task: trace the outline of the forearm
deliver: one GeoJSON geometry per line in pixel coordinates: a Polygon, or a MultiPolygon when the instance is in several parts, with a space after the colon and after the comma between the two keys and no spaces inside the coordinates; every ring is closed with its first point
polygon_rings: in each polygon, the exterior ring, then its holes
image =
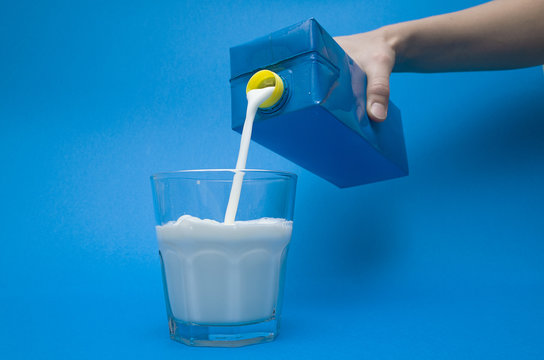
{"type": "Polygon", "coordinates": [[[392,71],[401,72],[433,72],[506,69],[532,66],[544,63],[544,0],[497,0],[457,12],[387,26],[379,29],[393,48],[395,55],[395,65],[392,71]]]}

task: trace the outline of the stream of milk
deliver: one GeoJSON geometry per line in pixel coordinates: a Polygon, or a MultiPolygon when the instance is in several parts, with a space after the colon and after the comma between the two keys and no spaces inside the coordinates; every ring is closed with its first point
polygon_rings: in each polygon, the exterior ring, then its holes
{"type": "MultiPolygon", "coordinates": [[[[248,105],[247,107],[246,116],[243,128],[238,157],[236,165],[236,170],[245,170],[254,119],[259,106],[271,96],[274,90],[274,86],[251,90],[247,94],[248,105]]],[[[236,216],[242,185],[244,174],[243,172],[237,171],[234,176],[224,221],[225,224],[233,224],[236,216]]]]}

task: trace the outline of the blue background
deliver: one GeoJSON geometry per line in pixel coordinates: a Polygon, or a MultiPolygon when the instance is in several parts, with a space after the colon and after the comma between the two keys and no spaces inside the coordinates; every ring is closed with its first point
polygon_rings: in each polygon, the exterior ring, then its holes
{"type": "Polygon", "coordinates": [[[542,359],[544,355],[544,229],[544,79],[541,67],[510,71],[444,74],[393,74],[392,98],[402,111],[411,175],[405,178],[341,190],[255,143],[251,147],[247,167],[292,171],[299,175],[294,232],[288,263],[282,335],[273,343],[237,349],[191,348],[169,340],[158,258],[149,177],[154,172],[184,169],[234,167],[240,136],[230,129],[229,47],[314,16],[334,36],[365,31],[391,23],[460,9],[483,2],[463,0],[433,3],[426,0],[290,1],[280,0],[264,2],[68,1],[2,3],[0,13],[0,142],[2,218],[3,232],[0,251],[0,351],[1,358],[167,358],[283,359],[328,358],[357,359],[542,359]]]}

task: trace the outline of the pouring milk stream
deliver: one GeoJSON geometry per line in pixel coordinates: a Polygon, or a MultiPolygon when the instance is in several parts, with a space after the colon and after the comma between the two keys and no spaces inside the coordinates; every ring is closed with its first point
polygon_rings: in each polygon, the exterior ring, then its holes
{"type": "MultiPolygon", "coordinates": [[[[236,170],[241,170],[245,169],[254,119],[259,106],[267,100],[272,94],[275,88],[274,86],[251,90],[247,94],[248,105],[247,106],[246,116],[243,128],[241,139],[239,153],[236,165],[236,170]]],[[[236,216],[244,174],[245,173],[237,171],[234,176],[224,221],[225,224],[233,224],[236,216]]]]}

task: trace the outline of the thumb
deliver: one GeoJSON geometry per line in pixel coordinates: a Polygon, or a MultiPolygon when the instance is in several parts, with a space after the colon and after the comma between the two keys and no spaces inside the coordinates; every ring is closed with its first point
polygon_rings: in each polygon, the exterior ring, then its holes
{"type": "Polygon", "coordinates": [[[379,67],[371,70],[370,72],[367,68],[367,112],[371,120],[378,122],[386,120],[387,114],[390,90],[389,83],[389,79],[391,72],[387,67],[379,67]]]}

